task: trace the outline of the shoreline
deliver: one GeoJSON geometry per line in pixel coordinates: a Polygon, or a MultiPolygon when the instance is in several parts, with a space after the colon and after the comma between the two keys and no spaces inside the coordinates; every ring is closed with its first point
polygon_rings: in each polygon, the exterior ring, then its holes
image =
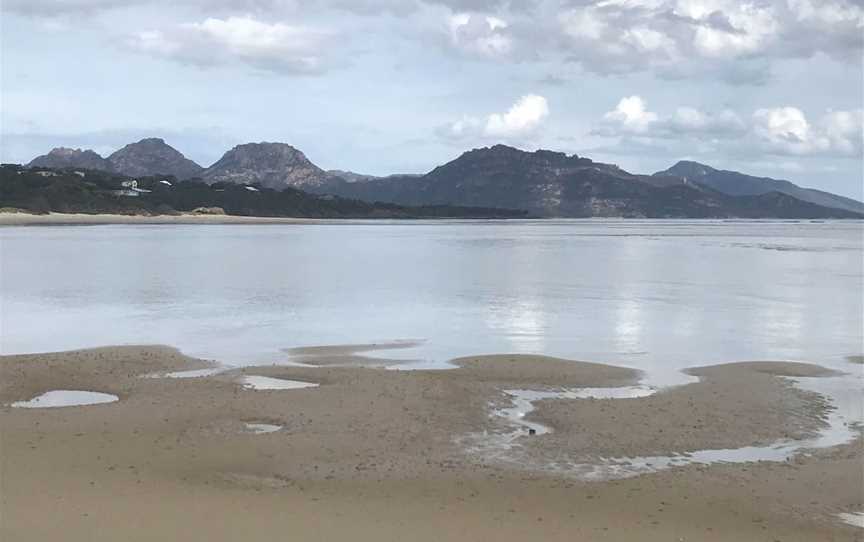
{"type": "Polygon", "coordinates": [[[194,214],[170,215],[127,215],[111,214],[51,213],[43,215],[24,213],[0,213],[0,226],[55,225],[95,225],[136,224],[155,225],[159,224],[188,225],[202,224],[211,225],[244,224],[310,224],[323,223],[334,219],[324,219],[281,217],[253,217],[249,216],[194,214]]]}
{"type": "MultiPolygon", "coordinates": [[[[797,456],[791,462],[689,465],[622,479],[587,481],[542,465],[607,456],[621,457],[723,446],[732,448],[806,436],[822,429],[829,407],[821,396],[792,387],[786,378],[830,376],[818,365],[776,362],[740,363],[690,369],[701,381],[630,399],[554,399],[539,401],[531,417],[551,426],[551,435],[517,437],[513,448],[497,453],[464,447],[466,435],[490,439],[513,429],[489,408],[507,404],[506,389],[613,388],[638,384],[641,372],[630,368],[529,355],[474,356],[452,360],[455,369],[398,371],[352,365],[242,367],[201,378],[142,378],[153,374],[207,368],[213,365],[161,346],[122,346],[54,353],[0,356],[0,468],[3,472],[0,537],[9,541],[43,539],[86,540],[206,538],[214,540],[270,539],[288,531],[303,540],[478,540],[710,540],[857,540],[862,531],[835,519],[833,514],[861,512],[862,440],[797,456]],[[116,394],[120,401],[101,405],[39,409],[11,408],[7,405],[59,388],[116,394]],[[240,383],[248,375],[319,384],[315,388],[263,391],[248,390],[240,383]],[[251,434],[243,424],[277,428],[265,434],[251,434]],[[53,503],[47,519],[43,503],[53,503]],[[148,530],[135,531],[145,521],[148,530]]],[[[358,346],[301,349],[299,355],[350,357],[366,348],[358,346]]]]}
{"type": "Polygon", "coordinates": [[[265,225],[346,224],[358,221],[472,221],[522,221],[527,222],[548,220],[553,221],[560,220],[590,222],[606,221],[617,222],[662,221],[677,222],[686,221],[712,223],[809,223],[864,222],[864,219],[787,219],[781,218],[769,219],[717,218],[671,218],[667,219],[647,218],[596,217],[586,218],[536,217],[512,218],[429,217],[401,218],[352,217],[338,218],[267,217],[255,216],[193,214],[167,215],[142,215],[63,213],[36,214],[21,212],[0,212],[0,227],[9,226],[37,226],[112,225],[137,224],[146,225],[265,225]]]}

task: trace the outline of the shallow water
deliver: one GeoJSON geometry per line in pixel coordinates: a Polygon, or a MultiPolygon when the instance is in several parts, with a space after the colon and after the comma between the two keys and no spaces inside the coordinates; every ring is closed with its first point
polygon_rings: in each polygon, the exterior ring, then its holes
{"type": "Polygon", "coordinates": [[[861,289],[864,278],[864,225],[860,222],[779,222],[552,220],[548,221],[388,221],[322,225],[15,227],[0,228],[0,263],[2,267],[0,324],[2,353],[52,351],[111,344],[161,343],[177,346],[188,354],[233,365],[282,362],[289,358],[283,349],[301,346],[387,342],[396,339],[417,339],[423,342],[393,356],[420,360],[418,366],[440,366],[453,357],[494,352],[526,352],[623,364],[646,369],[651,386],[685,381],[678,368],[746,359],[788,359],[847,366],[844,357],[861,353],[864,331],[861,289]]]}
{"type": "Polygon", "coordinates": [[[656,393],[656,389],[644,386],[609,388],[588,388],[557,390],[506,390],[505,394],[511,398],[511,406],[492,409],[492,416],[501,417],[513,428],[511,432],[470,434],[456,439],[470,451],[494,461],[516,464],[528,470],[552,471],[586,480],[603,480],[629,477],[694,464],[769,462],[783,462],[810,451],[849,443],[861,434],[864,422],[864,375],[857,372],[833,377],[791,379],[797,387],[821,394],[830,401],[832,409],[828,416],[827,425],[815,437],[799,440],[781,440],[766,446],[746,446],[738,448],[700,450],[668,456],[601,458],[587,462],[563,459],[552,462],[540,462],[524,454],[521,445],[527,439],[539,437],[552,431],[550,427],[524,418],[535,409],[534,401],[553,399],[622,399],[646,397],[656,393]]]}
{"type": "Polygon", "coordinates": [[[646,386],[629,386],[614,388],[587,388],[567,389],[555,391],[521,390],[505,390],[506,394],[511,397],[513,406],[496,411],[494,415],[503,417],[518,429],[507,437],[511,439],[524,435],[525,430],[534,430],[536,435],[541,435],[551,432],[551,428],[539,423],[525,419],[526,415],[535,410],[534,402],[545,399],[613,399],[646,397],[652,395],[657,390],[646,386]]]}
{"type": "Polygon", "coordinates": [[[245,376],[240,380],[244,388],[256,390],[291,390],[317,387],[320,385],[315,383],[259,376],[245,376]]]}
{"type": "Polygon", "coordinates": [[[212,376],[225,372],[231,368],[219,367],[214,368],[210,368],[163,373],[160,373],[145,375],[149,378],[173,378],[177,379],[196,378],[200,378],[212,376]]]}
{"type": "Polygon", "coordinates": [[[843,522],[853,526],[858,527],[864,529],[864,512],[858,512],[854,513],[841,513],[837,515],[843,522]]]}
{"type": "Polygon", "coordinates": [[[284,427],[279,425],[264,423],[245,423],[245,427],[248,432],[255,434],[267,434],[279,431],[284,427]]]}
{"type": "Polygon", "coordinates": [[[91,405],[109,403],[120,400],[118,396],[110,394],[97,392],[73,390],[52,390],[26,401],[13,402],[10,406],[17,408],[52,408],[91,405]]]}

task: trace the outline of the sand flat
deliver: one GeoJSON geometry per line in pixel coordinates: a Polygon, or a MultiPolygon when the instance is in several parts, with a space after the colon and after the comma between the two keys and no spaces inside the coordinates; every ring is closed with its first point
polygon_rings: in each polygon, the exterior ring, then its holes
{"type": "Polygon", "coordinates": [[[289,355],[292,362],[317,366],[356,366],[383,367],[418,361],[413,359],[395,359],[366,355],[371,352],[410,349],[422,345],[426,341],[410,340],[363,344],[333,345],[297,347],[286,349],[285,353],[289,355]]]}
{"type": "MultiPolygon", "coordinates": [[[[155,372],[191,369],[206,365],[165,347],[119,347],[72,352],[0,358],[0,399],[17,400],[44,389],[69,388],[82,381],[119,395],[120,401],[91,409],[0,410],[0,467],[3,472],[0,532],[2,540],[147,540],[156,539],[263,540],[290,535],[303,540],[574,540],[855,540],[861,531],[838,520],[836,513],[861,509],[862,450],[860,441],[778,464],[690,466],[623,480],[591,482],[495,462],[467,451],[457,442],[459,434],[506,429],[489,414],[489,405],[508,400],[504,390],[522,387],[609,387],[634,385],[640,374],[632,369],[530,356],[485,356],[460,359],[451,371],[390,371],[360,367],[260,367],[243,371],[263,376],[319,382],[321,387],[300,392],[242,393],[242,383],[230,375],[190,379],[139,378],[155,372]],[[282,427],[279,431],[257,436],[242,430],[251,419],[282,427]]],[[[710,411],[716,400],[738,405],[703,421],[710,430],[675,434],[680,419],[663,411],[639,421],[654,432],[675,435],[676,445],[705,447],[719,430],[729,446],[773,437],[773,431],[817,432],[825,406],[821,398],[796,390],[774,374],[819,373],[818,366],[742,365],[705,370],[700,394],[667,396],[662,404],[643,403],[643,409],[710,411]],[[760,434],[751,427],[760,422],[781,424],[760,434]],[[750,392],[726,397],[726,387],[743,386],[750,392]],[[752,419],[728,414],[745,411],[752,419]]],[[[635,446],[660,446],[660,440],[638,440],[641,431],[612,411],[586,425],[582,407],[575,416],[557,412],[555,431],[533,442],[566,433],[568,424],[618,455],[635,446]]],[[[651,401],[663,394],[635,399],[574,400],[571,406],[651,401]]],[[[539,458],[548,444],[538,445],[539,458]]]]}
{"type": "Polygon", "coordinates": [[[537,454],[558,455],[564,449],[573,457],[605,456],[612,457],[655,456],[709,449],[724,449],[771,444],[782,439],[805,439],[824,426],[828,406],[821,396],[795,388],[788,380],[777,377],[829,376],[835,373],[816,365],[784,362],[738,363],[691,369],[686,372],[701,378],[699,382],[665,389],[649,397],[612,401],[570,400],[541,400],[530,418],[559,430],[537,445],[537,454]],[[626,431],[608,430],[611,419],[617,427],[627,427],[626,431]]]}

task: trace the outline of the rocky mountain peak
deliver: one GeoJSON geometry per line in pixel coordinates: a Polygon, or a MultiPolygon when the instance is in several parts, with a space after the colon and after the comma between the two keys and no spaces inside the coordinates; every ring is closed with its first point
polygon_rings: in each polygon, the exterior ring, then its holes
{"type": "Polygon", "coordinates": [[[204,171],[203,178],[210,183],[223,181],[246,184],[259,184],[268,188],[281,189],[287,187],[317,186],[327,181],[331,176],[314,164],[299,150],[289,144],[274,142],[240,144],[224,154],[221,159],[204,171]]]}
{"type": "Polygon", "coordinates": [[[162,138],[147,138],[125,146],[108,157],[108,161],[112,164],[114,170],[125,175],[134,176],[172,175],[180,179],[186,179],[199,176],[203,170],[201,166],[188,159],[181,153],[169,145],[162,138]]]}
{"type": "Polygon", "coordinates": [[[670,168],[662,172],[659,172],[655,175],[669,175],[687,178],[693,180],[710,175],[711,174],[717,172],[714,168],[694,161],[681,160],[670,168]]]}
{"type": "Polygon", "coordinates": [[[589,167],[611,168],[615,166],[596,163],[589,159],[550,150],[525,151],[502,144],[474,149],[464,153],[456,159],[433,170],[429,175],[434,177],[438,175],[472,177],[476,174],[485,177],[497,172],[509,175],[517,173],[525,178],[543,176],[551,178],[589,167]]]}
{"type": "Polygon", "coordinates": [[[63,169],[68,168],[75,168],[112,171],[110,163],[97,153],[91,149],[84,150],[77,148],[58,147],[51,150],[48,154],[36,157],[28,165],[28,167],[39,167],[63,169]]]}

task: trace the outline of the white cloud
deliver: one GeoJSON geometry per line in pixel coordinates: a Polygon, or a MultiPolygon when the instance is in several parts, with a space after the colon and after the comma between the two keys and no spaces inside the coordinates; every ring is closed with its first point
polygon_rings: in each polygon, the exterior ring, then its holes
{"type": "MultiPolygon", "coordinates": [[[[263,21],[331,18],[346,29],[366,25],[373,15],[400,17],[398,24],[376,26],[375,32],[388,32],[422,42],[446,41],[447,47],[470,57],[499,61],[552,61],[569,60],[594,73],[623,74],[646,70],[668,78],[694,77],[717,78],[736,83],[762,84],[771,76],[773,63],[784,58],[810,58],[819,53],[859,63],[864,47],[864,4],[859,0],[414,0],[152,0],[2,0],[2,11],[38,17],[74,17],[143,6],[165,14],[178,7],[182,13],[227,20],[254,15],[263,21]]],[[[313,53],[303,61],[281,62],[276,54],[269,56],[267,64],[288,66],[281,71],[307,71],[319,61],[313,53]]],[[[177,29],[164,29],[143,36],[145,43],[161,52],[165,47],[153,41],[176,40],[177,29]]],[[[203,54],[196,53],[183,60],[202,64],[203,54]]]]}
{"type": "Polygon", "coordinates": [[[535,95],[527,95],[522,97],[504,114],[493,114],[488,117],[485,128],[484,134],[490,137],[501,137],[506,138],[523,136],[537,128],[549,114],[548,102],[543,96],[535,95]]]}
{"type": "Polygon", "coordinates": [[[622,98],[614,110],[606,113],[603,118],[608,122],[618,124],[624,129],[638,133],[646,131],[652,123],[656,122],[658,118],[657,114],[646,110],[645,103],[641,97],[634,95],[629,97],[622,98]]]}
{"type": "Polygon", "coordinates": [[[826,24],[846,24],[851,23],[860,28],[864,25],[864,11],[859,3],[855,4],[844,0],[809,0],[787,0],[788,7],[799,21],[815,21],[826,24]]]}
{"type": "Polygon", "coordinates": [[[798,108],[790,106],[757,109],[747,120],[737,113],[727,109],[716,112],[708,112],[689,106],[677,107],[672,115],[662,115],[649,111],[644,101],[638,95],[621,99],[615,109],[606,113],[591,133],[597,136],[624,139],[647,147],[673,144],[698,148],[704,153],[745,155],[743,154],[861,157],[864,128],[862,109],[847,111],[829,111],[815,124],[810,122],[804,112],[798,108]]]}
{"type": "Polygon", "coordinates": [[[763,82],[773,60],[789,57],[810,57],[819,51],[840,58],[859,58],[864,46],[864,11],[857,0],[766,0],[742,2],[737,0],[607,0],[594,2],[581,2],[557,12],[557,26],[563,41],[559,43],[569,58],[591,71],[602,73],[624,73],[645,70],[676,77],[692,74],[712,75],[736,82],[763,82]]]}
{"type": "MultiPolygon", "coordinates": [[[[702,24],[696,27],[693,42],[696,50],[701,56],[710,57],[736,57],[757,52],[765,47],[778,32],[778,24],[774,12],[771,8],[761,8],[749,3],[743,2],[731,9],[723,12],[730,28],[720,28],[707,24],[702,24]]],[[[709,22],[712,15],[719,12],[713,12],[696,17],[697,21],[709,22]]]]}
{"type": "Polygon", "coordinates": [[[864,138],[864,110],[858,109],[851,111],[830,111],[821,119],[820,128],[825,136],[829,141],[831,146],[847,153],[860,155],[862,151],[862,138],[864,138]]]}
{"type": "Polygon", "coordinates": [[[753,113],[754,133],[769,150],[780,153],[798,155],[821,154],[844,155],[860,157],[862,150],[862,132],[864,132],[864,123],[861,109],[849,111],[829,111],[815,125],[809,122],[804,113],[798,108],[788,106],[775,108],[760,109],[753,113]]]}
{"type": "Polygon", "coordinates": [[[504,113],[493,113],[483,118],[472,116],[465,116],[439,129],[439,134],[446,138],[458,140],[467,139],[479,139],[515,141],[524,139],[533,135],[550,114],[547,100],[542,96],[530,94],[523,96],[504,113]]]}
{"type": "Polygon", "coordinates": [[[508,32],[508,23],[502,19],[493,16],[464,13],[458,13],[449,17],[448,26],[450,44],[456,49],[471,55],[492,58],[504,58],[513,52],[513,41],[508,32]]]}
{"type": "Polygon", "coordinates": [[[803,112],[799,108],[787,107],[760,109],[754,112],[755,130],[759,136],[771,142],[797,144],[807,142],[810,136],[810,126],[803,112]]]}
{"type": "Polygon", "coordinates": [[[164,30],[153,30],[136,33],[129,41],[130,47],[141,52],[203,67],[233,63],[242,63],[260,70],[290,74],[313,74],[323,72],[329,66],[325,57],[327,45],[331,37],[329,33],[306,27],[289,25],[284,23],[267,23],[248,16],[222,19],[209,18],[199,23],[188,23],[164,30]]]}

